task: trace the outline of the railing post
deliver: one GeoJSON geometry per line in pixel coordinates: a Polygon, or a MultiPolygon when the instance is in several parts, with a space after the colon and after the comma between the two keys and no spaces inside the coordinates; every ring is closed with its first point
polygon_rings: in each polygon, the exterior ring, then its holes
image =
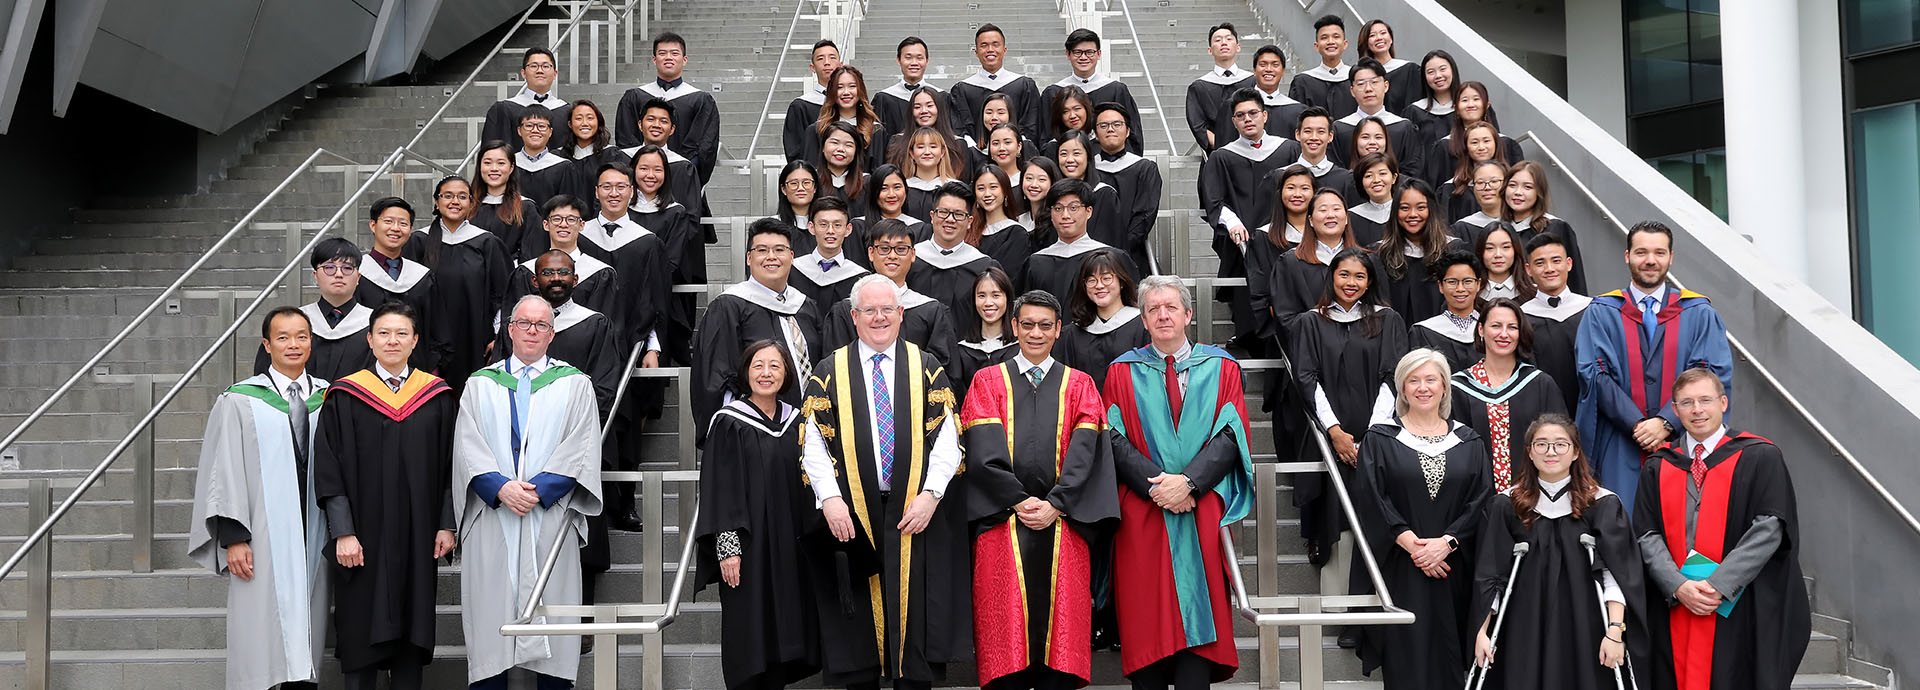
{"type": "MultiPolygon", "coordinates": [[[[616,689],[618,685],[618,676],[619,656],[618,651],[619,635],[606,634],[593,636],[596,652],[593,665],[594,684],[596,688],[616,689]]],[[[617,614],[618,607],[613,605],[597,606],[592,620],[596,623],[616,623],[620,620],[617,614]]]]}
{"type": "MultiPolygon", "coordinates": [[[[159,423],[157,417],[155,423],[147,426],[139,435],[131,450],[134,454],[132,501],[132,549],[132,572],[149,573],[153,571],[152,555],[154,543],[154,475],[155,459],[154,428],[159,423]]],[[[151,410],[154,406],[156,381],[139,376],[133,384],[133,409],[151,410]]]]}
{"type": "MultiPolygon", "coordinates": [[[[656,472],[648,472],[643,479],[641,489],[641,518],[643,526],[642,562],[643,568],[642,604],[654,604],[663,603],[662,588],[666,564],[663,555],[664,517],[662,482],[661,476],[656,472]]],[[[647,690],[663,690],[663,642],[660,633],[642,635],[643,655],[643,687],[647,690]]],[[[678,533],[682,540],[691,538],[691,526],[682,524],[678,533]]]]}
{"type": "MultiPolygon", "coordinates": [[[[1254,464],[1256,518],[1254,554],[1256,559],[1256,592],[1261,596],[1274,596],[1279,594],[1277,554],[1277,509],[1276,464],[1254,464]]],[[[1260,670],[1263,686],[1268,678],[1277,678],[1279,674],[1279,630],[1272,626],[1260,626],[1258,630],[1260,670]]]]}
{"type": "MultiPolygon", "coordinates": [[[[22,643],[26,666],[26,689],[31,690],[47,690],[50,686],[50,637],[52,550],[53,540],[50,536],[38,543],[28,557],[28,590],[26,620],[22,643]]],[[[43,524],[50,516],[51,490],[47,479],[31,479],[28,483],[28,525],[43,524]]]]}
{"type": "MultiPolygon", "coordinates": [[[[297,222],[285,223],[286,261],[290,263],[297,263],[306,243],[302,224],[297,222]]],[[[288,272],[283,288],[282,296],[286,303],[297,304],[301,302],[303,282],[297,270],[288,272]]]]}
{"type": "Polygon", "coordinates": [[[1211,342],[1211,336],[1214,329],[1213,320],[1214,302],[1213,277],[1194,277],[1194,299],[1196,307],[1196,335],[1192,342],[1211,342]]]}
{"type": "MultiPolygon", "coordinates": [[[[1299,659],[1300,678],[1299,685],[1300,690],[1322,690],[1324,674],[1323,665],[1323,639],[1322,626],[1317,624],[1303,624],[1298,627],[1299,659]]],[[[1321,600],[1313,597],[1302,597],[1299,602],[1299,612],[1303,614],[1317,614],[1321,612],[1321,600]]],[[[1261,684],[1263,688],[1279,688],[1279,682],[1276,677],[1269,685],[1269,676],[1263,673],[1261,684]]]]}
{"type": "MultiPolygon", "coordinates": [[[[679,428],[679,453],[678,468],[682,470],[696,470],[695,423],[691,407],[691,370],[687,367],[679,367],[676,375],[679,428]]],[[[688,539],[693,532],[693,512],[697,505],[695,484],[679,481],[675,484],[676,498],[676,511],[682,539],[688,539]]]]}

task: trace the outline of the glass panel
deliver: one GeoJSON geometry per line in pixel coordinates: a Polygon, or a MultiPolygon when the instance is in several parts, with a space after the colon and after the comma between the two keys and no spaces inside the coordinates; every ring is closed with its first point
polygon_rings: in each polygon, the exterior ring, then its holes
{"type": "Polygon", "coordinates": [[[1676,185],[1724,220],[1727,218],[1726,173],[1725,149],[1714,149],[1649,159],[1646,161],[1676,185]]]}
{"type": "Polygon", "coordinates": [[[1630,111],[1636,114],[1684,105],[1691,102],[1689,82],[1687,16],[1684,6],[1674,7],[1672,0],[1627,0],[1626,4],[1630,94],[1630,111]]]}
{"type": "Polygon", "coordinates": [[[1920,0],[1843,0],[1841,3],[1846,24],[1846,34],[1849,53],[1855,54],[1912,43],[1920,41],[1920,0]]]}
{"type": "Polygon", "coordinates": [[[1718,0],[1693,0],[1688,26],[1688,37],[1692,85],[1692,102],[1696,103],[1720,99],[1723,93],[1721,70],[1720,21],[1718,0]]]}
{"type": "Polygon", "coordinates": [[[1911,103],[1855,113],[1852,117],[1854,180],[1853,200],[1858,234],[1857,259],[1865,326],[1884,342],[1915,364],[1920,364],[1920,319],[1913,318],[1913,305],[1920,302],[1920,277],[1912,269],[1912,257],[1920,254],[1920,233],[1914,230],[1913,219],[1920,218],[1920,103],[1911,103]]]}

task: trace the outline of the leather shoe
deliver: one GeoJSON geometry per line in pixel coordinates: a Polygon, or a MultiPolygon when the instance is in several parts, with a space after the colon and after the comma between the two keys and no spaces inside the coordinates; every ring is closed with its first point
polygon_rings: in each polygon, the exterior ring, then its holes
{"type": "Polygon", "coordinates": [[[608,528],[626,532],[641,532],[643,523],[636,516],[629,512],[623,512],[614,515],[608,519],[608,528]]]}
{"type": "Polygon", "coordinates": [[[1358,630],[1353,626],[1346,626],[1342,631],[1337,640],[1338,646],[1342,649],[1353,649],[1357,648],[1359,643],[1358,636],[1358,630]]]}
{"type": "Polygon", "coordinates": [[[584,656],[592,653],[594,649],[594,637],[590,635],[582,635],[579,654],[584,656]]]}

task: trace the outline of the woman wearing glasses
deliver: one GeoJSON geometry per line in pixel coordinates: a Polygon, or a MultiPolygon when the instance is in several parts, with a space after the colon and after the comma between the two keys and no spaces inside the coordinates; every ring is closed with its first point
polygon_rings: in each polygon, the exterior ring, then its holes
{"type": "Polygon", "coordinates": [[[407,257],[428,267],[434,279],[431,297],[433,318],[424,329],[429,341],[440,351],[439,373],[457,391],[462,389],[468,375],[486,365],[489,347],[495,336],[494,320],[503,306],[512,269],[511,253],[499,237],[467,221],[471,217],[478,201],[468,180],[451,175],[435,185],[435,210],[430,225],[414,232],[415,237],[404,248],[407,257]]]}
{"type": "Polygon", "coordinates": [[[1445,309],[1439,314],[1414,323],[1410,330],[1409,341],[1412,346],[1436,350],[1445,356],[1451,369],[1460,370],[1479,360],[1479,353],[1475,351],[1476,328],[1480,317],[1480,287],[1485,284],[1486,270],[1477,255],[1462,249],[1451,249],[1429,264],[1432,277],[1439,290],[1445,309]]]}
{"type": "Polygon", "coordinates": [[[1508,170],[1506,164],[1497,159],[1501,154],[1500,144],[1490,125],[1476,124],[1467,133],[1467,152],[1462,164],[1455,169],[1454,176],[1438,188],[1440,196],[1447,200],[1444,205],[1448,210],[1448,220],[1455,235],[1464,239],[1499,219],[1502,215],[1505,180],[1508,170]]]}
{"type": "Polygon", "coordinates": [[[1479,432],[1487,445],[1492,463],[1494,491],[1504,492],[1515,483],[1514,464],[1524,462],[1526,451],[1523,432],[1545,414],[1567,415],[1562,395],[1554,379],[1530,363],[1534,341],[1529,320],[1517,301],[1502,298],[1490,301],[1475,331],[1474,348],[1484,355],[1479,361],[1452,374],[1454,418],[1479,432]]]}
{"type": "MultiPolygon", "coordinates": [[[[1475,664],[1499,661],[1490,671],[1489,687],[1595,689],[1615,687],[1608,675],[1626,659],[1629,604],[1643,602],[1642,566],[1621,498],[1599,485],[1581,447],[1574,421],[1558,413],[1544,415],[1526,427],[1525,441],[1514,445],[1527,451],[1526,459],[1513,467],[1513,488],[1490,499],[1477,550],[1473,600],[1466,621],[1476,627],[1475,664]],[[1491,625],[1512,568],[1513,548],[1518,542],[1530,545],[1505,601],[1498,650],[1492,646],[1491,625]],[[1595,546],[1591,553],[1580,540],[1592,535],[1595,546]]],[[[1650,649],[1642,643],[1638,667],[1651,668],[1644,656],[1650,649]]],[[[1645,611],[1634,611],[1634,623],[1645,622],[1645,611]]]]}

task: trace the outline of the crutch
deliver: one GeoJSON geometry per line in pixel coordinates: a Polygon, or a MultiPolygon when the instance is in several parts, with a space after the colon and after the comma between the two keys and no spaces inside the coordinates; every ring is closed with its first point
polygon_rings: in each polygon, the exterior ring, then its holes
{"type": "MultiPolygon", "coordinates": [[[[1523,542],[1515,543],[1512,551],[1513,561],[1501,599],[1490,638],[1490,648],[1497,651],[1497,642],[1506,618],[1508,604],[1522,559],[1530,551],[1530,544],[1523,542]]],[[[1483,667],[1477,663],[1471,665],[1467,675],[1465,690],[1481,690],[1493,663],[1491,659],[1483,667]],[[1475,679],[1475,670],[1479,671],[1478,680],[1475,679]]]]}
{"type": "MultiPolygon", "coordinates": [[[[1591,565],[1599,568],[1596,552],[1596,538],[1591,534],[1582,534],[1578,539],[1586,551],[1591,565]]],[[[1628,686],[1622,673],[1620,665],[1612,668],[1617,690],[1627,690],[1628,686]]],[[[1603,622],[1608,619],[1608,611],[1600,583],[1596,582],[1596,592],[1599,599],[1603,622]]],[[[1623,657],[1622,667],[1630,663],[1623,657]]],[[[1624,651],[1624,632],[1623,630],[1622,645],[1624,651]]],[[[1637,678],[1633,686],[1637,690],[1637,678]]],[[[1607,633],[1603,629],[1603,636],[1607,633]]]]}

